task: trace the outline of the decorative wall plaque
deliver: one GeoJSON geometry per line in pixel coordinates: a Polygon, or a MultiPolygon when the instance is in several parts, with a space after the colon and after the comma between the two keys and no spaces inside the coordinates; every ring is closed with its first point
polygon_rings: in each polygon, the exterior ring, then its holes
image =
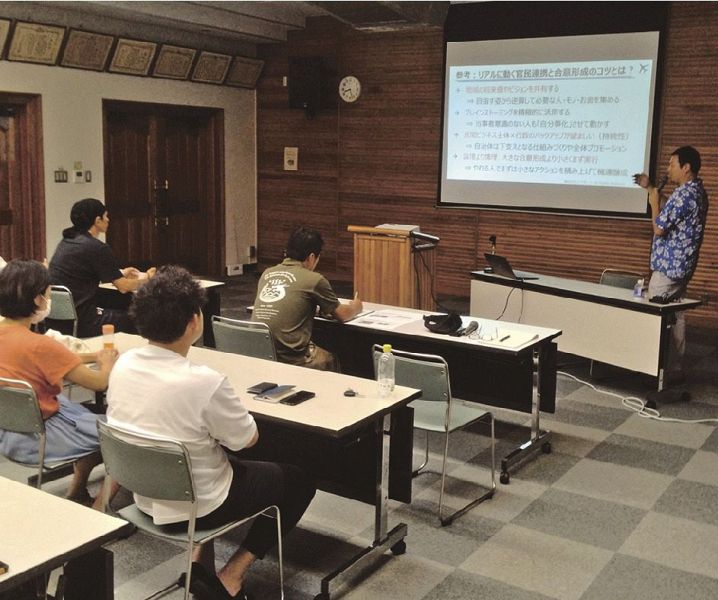
{"type": "Polygon", "coordinates": [[[10,20],[0,19],[0,56],[1,56],[5,46],[7,39],[10,26],[10,20]]]}
{"type": "Polygon", "coordinates": [[[17,22],[15,28],[8,54],[8,60],[15,61],[20,61],[52,65],[56,65],[58,55],[64,36],[65,28],[31,23],[17,22]]]}
{"type": "Polygon", "coordinates": [[[112,61],[109,68],[110,72],[122,73],[134,75],[147,75],[148,71],[157,48],[157,44],[152,42],[139,41],[119,38],[112,61]]]}
{"type": "Polygon", "coordinates": [[[60,62],[61,66],[103,71],[105,68],[111,47],[114,40],[113,36],[93,33],[76,30],[71,30],[60,62]]]}
{"type": "Polygon", "coordinates": [[[226,85],[249,88],[255,88],[258,79],[264,65],[264,61],[245,57],[235,57],[225,82],[226,85]]]}
{"type": "Polygon", "coordinates": [[[220,84],[224,81],[231,62],[231,56],[209,52],[202,52],[193,72],[192,77],[192,81],[220,84]]]}
{"type": "Polygon", "coordinates": [[[169,45],[163,45],[160,51],[152,73],[154,77],[159,77],[185,80],[189,75],[194,58],[196,54],[196,50],[190,48],[186,48],[169,45]]]}

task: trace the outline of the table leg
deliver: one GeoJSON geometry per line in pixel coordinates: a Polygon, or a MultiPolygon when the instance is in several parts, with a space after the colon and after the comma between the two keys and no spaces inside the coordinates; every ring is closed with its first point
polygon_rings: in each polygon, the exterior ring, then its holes
{"type": "Polygon", "coordinates": [[[665,369],[668,359],[671,333],[668,321],[669,317],[662,315],[661,318],[661,325],[659,345],[658,370],[657,381],[657,391],[659,392],[663,391],[665,384],[665,369]]]}
{"type": "Polygon", "coordinates": [[[402,522],[387,533],[388,521],[388,488],[390,447],[391,439],[385,432],[390,431],[391,417],[387,415],[375,423],[375,431],[380,441],[377,445],[376,469],[375,512],[375,529],[374,540],[371,546],[363,549],[358,553],[321,581],[321,592],[314,600],[329,600],[332,594],[361,571],[378,560],[387,550],[391,550],[395,555],[403,554],[407,548],[404,539],[407,534],[407,525],[402,522]]]}
{"type": "Polygon", "coordinates": [[[113,555],[111,551],[103,548],[99,548],[68,562],[64,569],[65,583],[64,596],[65,600],[112,600],[114,596],[114,584],[113,555]]]}
{"type": "Polygon", "coordinates": [[[536,350],[533,357],[534,381],[532,393],[531,434],[530,439],[509,453],[502,459],[501,466],[500,482],[507,485],[510,480],[509,469],[535,456],[540,451],[547,453],[551,452],[551,441],[552,435],[550,431],[540,431],[540,383],[541,371],[540,367],[541,355],[540,350],[536,350]]]}
{"type": "Polygon", "coordinates": [[[212,315],[220,316],[221,312],[221,299],[219,291],[213,287],[206,290],[208,302],[203,311],[204,321],[204,326],[203,343],[205,347],[211,348],[215,348],[216,346],[212,325],[212,315]]]}

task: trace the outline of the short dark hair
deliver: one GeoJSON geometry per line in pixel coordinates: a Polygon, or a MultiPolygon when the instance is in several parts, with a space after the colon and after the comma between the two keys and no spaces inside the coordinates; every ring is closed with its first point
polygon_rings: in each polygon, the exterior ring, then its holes
{"type": "Polygon", "coordinates": [[[287,243],[286,253],[287,257],[301,261],[305,261],[312,252],[318,257],[322,250],[323,245],[323,241],[320,233],[316,230],[303,227],[300,227],[292,232],[287,243]]]}
{"type": "Polygon", "coordinates": [[[695,175],[697,175],[701,167],[701,158],[699,152],[691,146],[684,146],[678,148],[671,153],[671,156],[677,156],[679,164],[682,168],[687,162],[691,167],[691,172],[695,175]]]}
{"type": "Polygon", "coordinates": [[[180,266],[168,265],[159,268],[154,276],[135,293],[129,311],[139,333],[151,341],[163,343],[171,343],[179,339],[184,333],[188,323],[194,315],[199,314],[207,301],[206,292],[187,270],[180,266]]]}
{"type": "Polygon", "coordinates": [[[70,218],[73,226],[63,230],[63,238],[73,238],[79,233],[87,232],[94,224],[97,217],[102,218],[107,211],[106,207],[100,200],[93,198],[88,198],[75,202],[72,208],[70,218]]]}
{"type": "Polygon", "coordinates": [[[26,260],[16,259],[10,261],[0,273],[0,314],[4,317],[12,319],[23,319],[32,315],[37,309],[34,299],[39,295],[44,294],[50,284],[48,269],[42,264],[33,260],[26,260]]]}

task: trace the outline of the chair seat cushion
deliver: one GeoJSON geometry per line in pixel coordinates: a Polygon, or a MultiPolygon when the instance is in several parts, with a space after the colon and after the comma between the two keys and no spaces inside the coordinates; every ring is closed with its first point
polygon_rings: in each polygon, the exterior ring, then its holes
{"type": "MultiPolygon", "coordinates": [[[[183,526],[179,524],[161,525],[156,525],[151,517],[137,508],[136,504],[132,504],[117,511],[121,517],[137,526],[137,528],[150,534],[185,543],[188,539],[187,532],[187,525],[183,526]]],[[[230,524],[210,529],[196,529],[194,538],[196,543],[200,543],[205,539],[210,539],[215,537],[220,534],[223,530],[232,528],[238,521],[234,521],[230,524]]]]}
{"type": "MultiPolygon", "coordinates": [[[[416,400],[408,405],[414,409],[414,428],[438,432],[445,432],[445,422],[446,402],[416,400]]],[[[453,431],[461,428],[490,413],[473,403],[453,399],[451,405],[451,422],[448,430],[453,431]]]]}

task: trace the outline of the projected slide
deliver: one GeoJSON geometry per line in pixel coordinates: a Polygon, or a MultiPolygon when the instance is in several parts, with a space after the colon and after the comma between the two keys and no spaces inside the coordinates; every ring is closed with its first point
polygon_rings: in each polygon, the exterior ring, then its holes
{"type": "Polygon", "coordinates": [[[629,33],[498,40],[447,41],[446,50],[440,204],[623,215],[646,215],[646,192],[632,183],[632,173],[649,171],[658,61],[659,35],[658,31],[629,33]]]}
{"type": "Polygon", "coordinates": [[[528,64],[460,66],[451,67],[448,94],[448,142],[447,179],[633,187],[630,174],[643,168],[653,65],[652,60],[613,60],[605,61],[528,64]]]}

